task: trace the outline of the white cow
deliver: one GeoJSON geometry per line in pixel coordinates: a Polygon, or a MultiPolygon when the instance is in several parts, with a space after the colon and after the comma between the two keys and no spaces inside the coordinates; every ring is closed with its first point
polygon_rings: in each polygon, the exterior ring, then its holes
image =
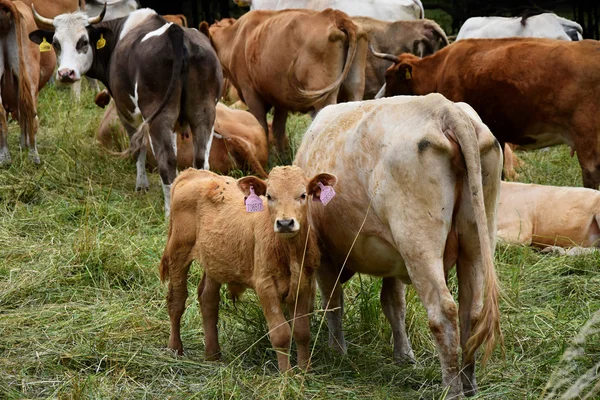
{"type": "Polygon", "coordinates": [[[138,9],[138,4],[136,0],[114,0],[110,1],[92,0],[87,0],[85,7],[85,11],[88,16],[93,17],[100,14],[105,3],[106,3],[107,7],[106,13],[104,19],[106,21],[128,16],[132,12],[138,9]]]}
{"type": "Polygon", "coordinates": [[[347,351],[342,329],[343,296],[341,284],[355,273],[365,273],[383,278],[381,297],[383,311],[392,326],[396,362],[411,361],[413,352],[405,330],[405,284],[412,283],[425,308],[442,367],[442,384],[450,387],[447,399],[477,392],[474,353],[483,341],[487,342],[484,359],[492,352],[494,340],[500,337],[497,282],[493,261],[496,233],[496,214],[503,157],[498,142],[471,107],[465,103],[453,103],[437,93],[425,96],[401,96],[329,106],[321,110],[306,133],[294,162],[310,175],[323,169],[335,173],[338,178],[335,196],[325,208],[309,201],[310,221],[322,245],[321,266],[316,272],[329,327],[330,345],[342,352],[347,351]],[[446,283],[447,275],[457,263],[459,310],[446,283]],[[461,345],[462,351],[462,366],[458,360],[461,345]]]}
{"type": "Polygon", "coordinates": [[[250,6],[252,10],[258,10],[262,9],[271,10],[280,10],[292,8],[301,8],[321,11],[327,8],[331,8],[340,10],[346,13],[350,16],[365,16],[385,21],[412,20],[420,19],[424,18],[424,9],[421,0],[233,0],[239,6],[250,6]]]}
{"type": "Polygon", "coordinates": [[[560,17],[553,13],[544,13],[526,18],[520,17],[473,17],[468,19],[462,26],[457,36],[456,40],[475,38],[494,38],[517,37],[536,37],[572,41],[582,40],[582,27],[576,22],[560,17]]]}

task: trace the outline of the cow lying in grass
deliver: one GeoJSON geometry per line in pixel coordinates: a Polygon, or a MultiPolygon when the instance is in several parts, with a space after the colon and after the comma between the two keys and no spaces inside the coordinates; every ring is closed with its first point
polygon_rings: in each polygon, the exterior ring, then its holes
{"type": "Polygon", "coordinates": [[[315,200],[321,198],[321,188],[334,185],[338,179],[333,175],[321,173],[309,180],[299,167],[274,167],[267,182],[251,176],[237,180],[205,171],[188,169],[179,175],[172,188],[171,211],[167,244],[159,267],[161,280],[170,280],[167,301],[171,325],[169,347],[182,355],[183,349],[180,334],[180,320],[185,308],[187,293],[187,277],[190,265],[195,258],[203,265],[204,273],[198,289],[198,298],[202,315],[205,338],[205,354],[207,359],[217,359],[220,352],[217,331],[220,286],[225,283],[234,298],[247,288],[255,289],[268,324],[271,342],[277,354],[279,368],[282,372],[290,368],[288,352],[293,332],[298,352],[298,363],[301,368],[308,367],[310,330],[308,314],[314,302],[315,288],[314,270],[319,266],[320,254],[314,232],[309,231],[307,219],[307,203],[310,196],[315,200]],[[253,199],[261,209],[265,205],[269,211],[248,213],[244,208],[245,197],[247,209],[253,199]],[[282,305],[287,306],[293,316],[291,329],[283,313],[282,305]],[[266,201],[256,196],[266,196],[266,201]]]}
{"type": "Polygon", "coordinates": [[[590,189],[571,187],[559,187],[507,182],[501,182],[498,216],[498,237],[510,243],[535,246],[559,253],[577,254],[595,250],[600,245],[600,192],[590,189]],[[592,247],[595,249],[581,249],[592,247]]]}
{"type": "MultiPolygon", "coordinates": [[[[214,129],[215,133],[210,150],[209,159],[210,169],[215,172],[223,174],[228,174],[235,170],[243,170],[248,171],[266,179],[267,175],[264,169],[268,161],[267,137],[261,126],[253,115],[246,111],[232,109],[219,102],[216,107],[216,116],[214,129]]],[[[108,105],[97,131],[97,140],[103,148],[114,151],[121,151],[125,149],[128,141],[125,129],[119,120],[114,102],[110,102],[110,95],[104,90],[96,96],[96,104],[103,108],[108,105]]],[[[182,132],[180,126],[175,126],[177,166],[180,171],[193,166],[193,141],[189,128],[182,132]]],[[[154,170],[158,165],[151,150],[147,155],[146,164],[154,170]]],[[[147,148],[153,149],[147,142],[147,148]]]]}

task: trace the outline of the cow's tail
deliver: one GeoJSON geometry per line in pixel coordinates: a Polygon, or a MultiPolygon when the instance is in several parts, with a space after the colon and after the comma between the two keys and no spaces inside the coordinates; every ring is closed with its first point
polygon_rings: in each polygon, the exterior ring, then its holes
{"type": "Polygon", "coordinates": [[[485,278],[484,288],[485,296],[481,313],[479,318],[471,328],[471,335],[466,344],[464,358],[469,359],[474,356],[476,350],[485,342],[486,346],[483,356],[484,365],[492,353],[495,346],[498,341],[503,344],[503,339],[500,324],[499,299],[499,287],[493,260],[492,244],[488,228],[483,191],[481,164],[478,140],[475,129],[468,116],[463,112],[453,107],[453,111],[447,121],[448,128],[454,133],[462,152],[466,165],[468,185],[476,224],[478,233],[485,278]]]}
{"type": "Polygon", "coordinates": [[[358,27],[344,14],[336,10],[331,10],[334,14],[335,24],[338,29],[345,33],[348,41],[348,48],[344,66],[341,74],[336,81],[324,88],[317,90],[308,90],[300,88],[301,84],[295,74],[298,57],[295,58],[288,70],[288,79],[293,89],[308,103],[313,104],[322,101],[341,85],[349,74],[358,46],[358,27]]]}
{"type": "Polygon", "coordinates": [[[184,50],[184,40],[183,42],[184,33],[183,29],[179,26],[175,24],[171,24],[167,31],[168,37],[171,43],[174,56],[171,77],[166,93],[161,102],[154,112],[142,123],[134,135],[131,137],[129,149],[123,155],[135,154],[145,145],[144,138],[149,135],[150,126],[153,121],[163,110],[168,103],[175,89],[179,83],[179,77],[183,66],[184,50]]]}
{"type": "MultiPolygon", "coordinates": [[[[28,73],[27,66],[26,52],[29,47],[29,39],[19,11],[12,1],[8,0],[0,0],[0,12],[5,13],[0,20],[5,24],[9,24],[10,19],[14,22],[18,51],[19,62],[18,66],[19,70],[18,83],[18,120],[23,132],[29,133],[31,129],[35,129],[36,105],[34,95],[32,92],[32,84],[28,73]]],[[[9,29],[9,26],[7,26],[6,33],[9,29]]]]}
{"type": "Polygon", "coordinates": [[[241,155],[240,159],[247,160],[248,165],[253,172],[260,177],[264,179],[268,179],[268,175],[254,153],[249,147],[247,143],[242,139],[233,135],[231,136],[221,134],[225,140],[229,141],[233,146],[235,151],[241,155]]]}

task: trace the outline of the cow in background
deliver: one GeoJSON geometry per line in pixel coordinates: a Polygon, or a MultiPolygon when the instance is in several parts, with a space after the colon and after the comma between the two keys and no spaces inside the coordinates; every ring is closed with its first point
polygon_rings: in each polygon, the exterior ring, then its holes
{"type": "Polygon", "coordinates": [[[566,143],[576,152],[582,171],[584,187],[598,189],[600,182],[600,115],[597,111],[600,107],[600,81],[597,77],[600,66],[600,41],[586,40],[576,42],[534,38],[508,38],[503,39],[471,39],[458,41],[431,56],[420,59],[410,54],[396,55],[381,55],[395,64],[386,72],[385,96],[404,95],[423,95],[435,92],[440,93],[452,101],[464,101],[474,108],[501,143],[512,143],[523,149],[536,149],[566,143]]]}
{"type": "Polygon", "coordinates": [[[549,251],[555,251],[562,254],[579,254],[587,252],[580,247],[586,248],[590,251],[595,251],[600,245],[600,192],[591,189],[572,187],[559,187],[509,182],[502,182],[500,192],[500,199],[498,213],[498,237],[509,243],[534,246],[549,251]]]}
{"type": "Polygon", "coordinates": [[[12,113],[20,125],[21,131],[21,148],[29,148],[29,159],[36,164],[40,163],[36,142],[36,135],[38,127],[37,106],[37,98],[38,92],[47,82],[53,73],[56,61],[54,52],[49,44],[42,48],[29,41],[27,35],[37,29],[31,10],[28,6],[19,1],[0,0],[0,45],[2,57],[0,57],[0,94],[2,106],[0,106],[0,165],[7,164],[11,162],[7,139],[8,132],[7,113],[12,113]]]}
{"type": "Polygon", "coordinates": [[[97,17],[91,18],[82,12],[61,15],[53,19],[34,14],[40,23],[55,27],[55,32],[39,30],[30,34],[30,38],[37,43],[44,41],[52,43],[57,51],[60,65],[57,72],[57,79],[65,83],[75,82],[85,74],[102,82],[113,96],[120,118],[130,137],[130,151],[137,159],[136,189],[143,190],[149,186],[145,168],[146,149],[145,138],[149,135],[150,144],[156,157],[163,187],[165,214],[169,213],[170,186],[176,177],[176,142],[173,132],[177,122],[184,128],[190,126],[194,143],[194,168],[208,168],[208,157],[218,98],[222,89],[222,72],[219,61],[206,36],[194,29],[183,28],[175,24],[168,23],[153,10],[145,9],[135,11],[125,18],[102,22],[105,10],[97,17]]]}
{"type": "MultiPolygon", "coordinates": [[[[264,178],[268,177],[265,171],[268,159],[267,137],[259,123],[249,112],[231,109],[223,104],[218,102],[216,109],[214,136],[211,146],[209,158],[209,166],[212,171],[222,174],[228,174],[236,170],[248,171],[264,178]]],[[[102,93],[96,96],[96,104],[103,108],[108,104],[98,129],[96,138],[101,147],[113,151],[121,151],[125,149],[128,141],[125,129],[119,120],[114,102],[107,102],[101,98],[102,93]]],[[[177,143],[177,167],[180,171],[193,166],[194,153],[193,140],[189,127],[184,131],[176,125],[175,131],[177,143]]],[[[148,152],[147,157],[147,165],[154,170],[157,166],[153,152],[148,152]]]]}
{"type": "Polygon", "coordinates": [[[536,15],[529,14],[519,17],[474,17],[467,19],[461,27],[456,39],[456,41],[473,38],[488,38],[527,37],[534,37],[563,40],[572,41],[577,41],[582,40],[582,27],[577,23],[548,12],[536,15]]]}
{"type": "Polygon", "coordinates": [[[342,11],[351,16],[363,16],[391,22],[401,20],[414,20],[424,18],[424,8],[421,0],[379,0],[375,1],[371,0],[233,0],[240,7],[250,6],[251,10],[273,10],[296,9],[309,9],[317,11],[322,11],[328,8],[336,9],[342,11]]]}
{"type": "Polygon", "coordinates": [[[273,130],[278,153],[287,151],[285,129],[288,111],[316,113],[325,106],[341,101],[362,100],[364,89],[364,75],[367,47],[367,35],[346,15],[339,11],[329,9],[322,12],[308,10],[252,11],[244,15],[231,25],[210,31],[211,41],[218,54],[226,77],[230,79],[253,115],[258,119],[264,130],[268,132],[266,114],[274,106],[273,130]]]}
{"type": "Polygon", "coordinates": [[[182,14],[176,14],[174,15],[163,15],[163,17],[166,21],[174,23],[179,25],[183,27],[188,27],[188,25],[187,18],[182,14]]]}
{"type": "MultiPolygon", "coordinates": [[[[366,17],[354,17],[351,19],[368,34],[370,45],[379,51],[392,54],[411,53],[421,57],[430,55],[448,45],[448,40],[443,30],[435,21],[424,19],[409,21],[399,21],[389,22],[366,17]]],[[[365,78],[365,88],[364,99],[373,99],[385,83],[385,72],[393,63],[375,56],[369,52],[367,59],[365,78]]]]}
{"type": "MultiPolygon", "coordinates": [[[[85,0],[85,8],[81,6],[81,10],[85,11],[90,17],[99,15],[102,11],[106,3],[106,12],[104,20],[107,21],[128,16],[132,12],[138,9],[138,4],[136,0],[94,0],[85,0]]],[[[41,12],[41,10],[39,11],[42,15],[46,15],[41,12]]]]}

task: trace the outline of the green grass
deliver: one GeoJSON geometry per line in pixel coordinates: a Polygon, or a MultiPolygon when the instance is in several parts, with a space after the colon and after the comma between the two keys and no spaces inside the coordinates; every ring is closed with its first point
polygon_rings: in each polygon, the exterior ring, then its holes
{"type": "MultiPolygon", "coordinates": [[[[274,352],[269,349],[264,318],[254,295],[248,292],[235,306],[224,294],[219,325],[223,362],[203,361],[203,336],[195,292],[202,270],[195,264],[190,277],[188,307],[181,324],[186,356],[177,359],[166,348],[169,326],[165,303],[166,287],[159,283],[157,267],[167,236],[158,174],[150,174],[150,193],[135,194],[135,163],[110,156],[98,148],[93,137],[102,112],[92,104],[92,93],[86,91],[80,104],[73,103],[68,92],[56,92],[51,86],[42,92],[39,105],[40,125],[38,136],[42,166],[34,167],[18,149],[18,127],[11,123],[9,141],[14,164],[0,171],[0,398],[232,398],[429,399],[442,397],[440,365],[427,326],[425,312],[412,287],[408,292],[407,328],[418,360],[414,367],[398,367],[392,362],[391,332],[379,305],[380,281],[361,275],[346,286],[346,311],[344,323],[350,355],[341,358],[328,350],[326,326],[316,338],[322,315],[318,310],[311,323],[315,348],[312,372],[283,376],[277,372],[274,352]]],[[[529,248],[499,245],[495,259],[505,295],[501,305],[507,357],[503,358],[498,350],[485,369],[477,371],[482,399],[539,399],[552,373],[566,371],[573,381],[599,360],[600,334],[590,334],[582,347],[584,352],[572,362],[561,362],[562,356],[584,324],[600,306],[600,256],[560,257],[545,256],[529,248]]],[[[519,153],[529,165],[520,170],[521,180],[560,185],[581,185],[580,169],[565,147],[558,147],[546,152],[519,153]]],[[[291,116],[289,124],[295,146],[310,120],[304,116],[291,116]]],[[[449,282],[455,292],[455,278],[449,282]]]]}

